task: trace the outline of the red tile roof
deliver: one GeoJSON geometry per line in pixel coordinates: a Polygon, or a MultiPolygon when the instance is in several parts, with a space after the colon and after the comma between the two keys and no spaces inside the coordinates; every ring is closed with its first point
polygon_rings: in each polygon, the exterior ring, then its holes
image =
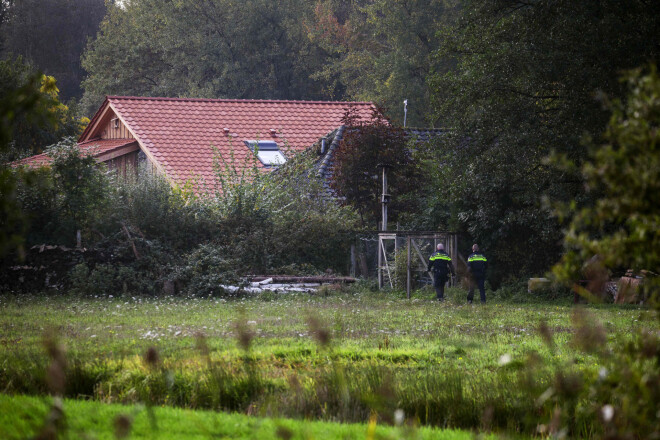
{"type": "Polygon", "coordinates": [[[214,182],[212,146],[216,147],[227,161],[232,153],[239,164],[254,157],[245,144],[244,140],[275,140],[282,149],[286,143],[293,152],[299,152],[311,146],[320,138],[341,125],[344,113],[351,107],[355,108],[361,117],[369,119],[374,108],[373,104],[366,102],[333,102],[311,101],[200,99],[155,98],[108,96],[106,101],[83,134],[81,140],[96,133],[89,132],[108,104],[151,156],[174,182],[181,184],[190,178],[200,178],[209,185],[214,182]]]}
{"type": "MultiPolygon", "coordinates": [[[[82,151],[96,157],[106,154],[135,142],[135,139],[96,139],[78,144],[82,151]]],[[[46,153],[38,154],[15,162],[16,165],[23,165],[35,168],[49,165],[52,160],[46,153]]]]}

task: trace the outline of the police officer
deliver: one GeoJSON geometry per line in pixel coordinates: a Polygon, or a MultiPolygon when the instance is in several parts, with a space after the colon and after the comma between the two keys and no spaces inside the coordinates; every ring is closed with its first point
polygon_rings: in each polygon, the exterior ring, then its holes
{"type": "Polygon", "coordinates": [[[467,299],[469,304],[471,304],[474,296],[475,283],[478,287],[480,294],[481,303],[485,304],[486,300],[484,283],[485,281],[485,276],[487,268],[487,259],[483,254],[479,252],[479,246],[475,243],[472,247],[472,252],[468,258],[468,270],[472,278],[467,299]]]}
{"type": "Polygon", "coordinates": [[[434,277],[434,285],[436,292],[436,299],[439,301],[444,301],[444,289],[445,285],[448,280],[448,274],[456,275],[452,263],[451,258],[444,250],[444,244],[437,244],[437,252],[430,256],[427,271],[433,271],[434,277]]]}

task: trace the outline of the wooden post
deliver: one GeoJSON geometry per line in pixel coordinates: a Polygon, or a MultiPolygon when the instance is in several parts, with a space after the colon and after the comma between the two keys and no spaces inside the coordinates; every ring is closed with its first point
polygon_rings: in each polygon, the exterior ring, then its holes
{"type": "Polygon", "coordinates": [[[454,257],[456,260],[456,275],[454,281],[454,286],[458,285],[458,237],[456,234],[452,234],[451,237],[454,243],[454,257]]]}
{"type": "Polygon", "coordinates": [[[355,244],[352,244],[350,250],[351,251],[350,264],[351,264],[350,271],[351,276],[354,277],[356,276],[356,249],[355,244]]]}
{"type": "Polygon", "coordinates": [[[407,240],[407,284],[406,288],[407,294],[407,298],[410,299],[411,297],[411,239],[410,235],[408,235],[407,240]]]}
{"type": "Polygon", "coordinates": [[[382,237],[379,233],[377,252],[378,256],[378,288],[381,289],[383,288],[383,262],[381,249],[382,243],[382,237]]]}

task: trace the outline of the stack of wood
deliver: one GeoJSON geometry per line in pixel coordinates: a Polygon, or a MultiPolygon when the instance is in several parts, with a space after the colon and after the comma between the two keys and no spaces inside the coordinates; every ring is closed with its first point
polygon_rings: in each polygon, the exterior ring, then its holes
{"type": "Polygon", "coordinates": [[[647,271],[641,271],[637,276],[632,270],[628,270],[624,276],[620,278],[617,284],[617,291],[615,297],[615,303],[621,304],[628,303],[636,303],[640,302],[640,287],[647,274],[647,271]]]}

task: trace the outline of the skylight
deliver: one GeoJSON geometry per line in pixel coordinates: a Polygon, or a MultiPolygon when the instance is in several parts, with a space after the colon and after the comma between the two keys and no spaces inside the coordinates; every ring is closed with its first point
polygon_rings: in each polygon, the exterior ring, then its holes
{"type": "Polygon", "coordinates": [[[276,142],[272,141],[266,141],[248,140],[244,143],[254,152],[256,152],[258,158],[265,166],[277,166],[285,163],[286,159],[280,151],[276,142]]]}

